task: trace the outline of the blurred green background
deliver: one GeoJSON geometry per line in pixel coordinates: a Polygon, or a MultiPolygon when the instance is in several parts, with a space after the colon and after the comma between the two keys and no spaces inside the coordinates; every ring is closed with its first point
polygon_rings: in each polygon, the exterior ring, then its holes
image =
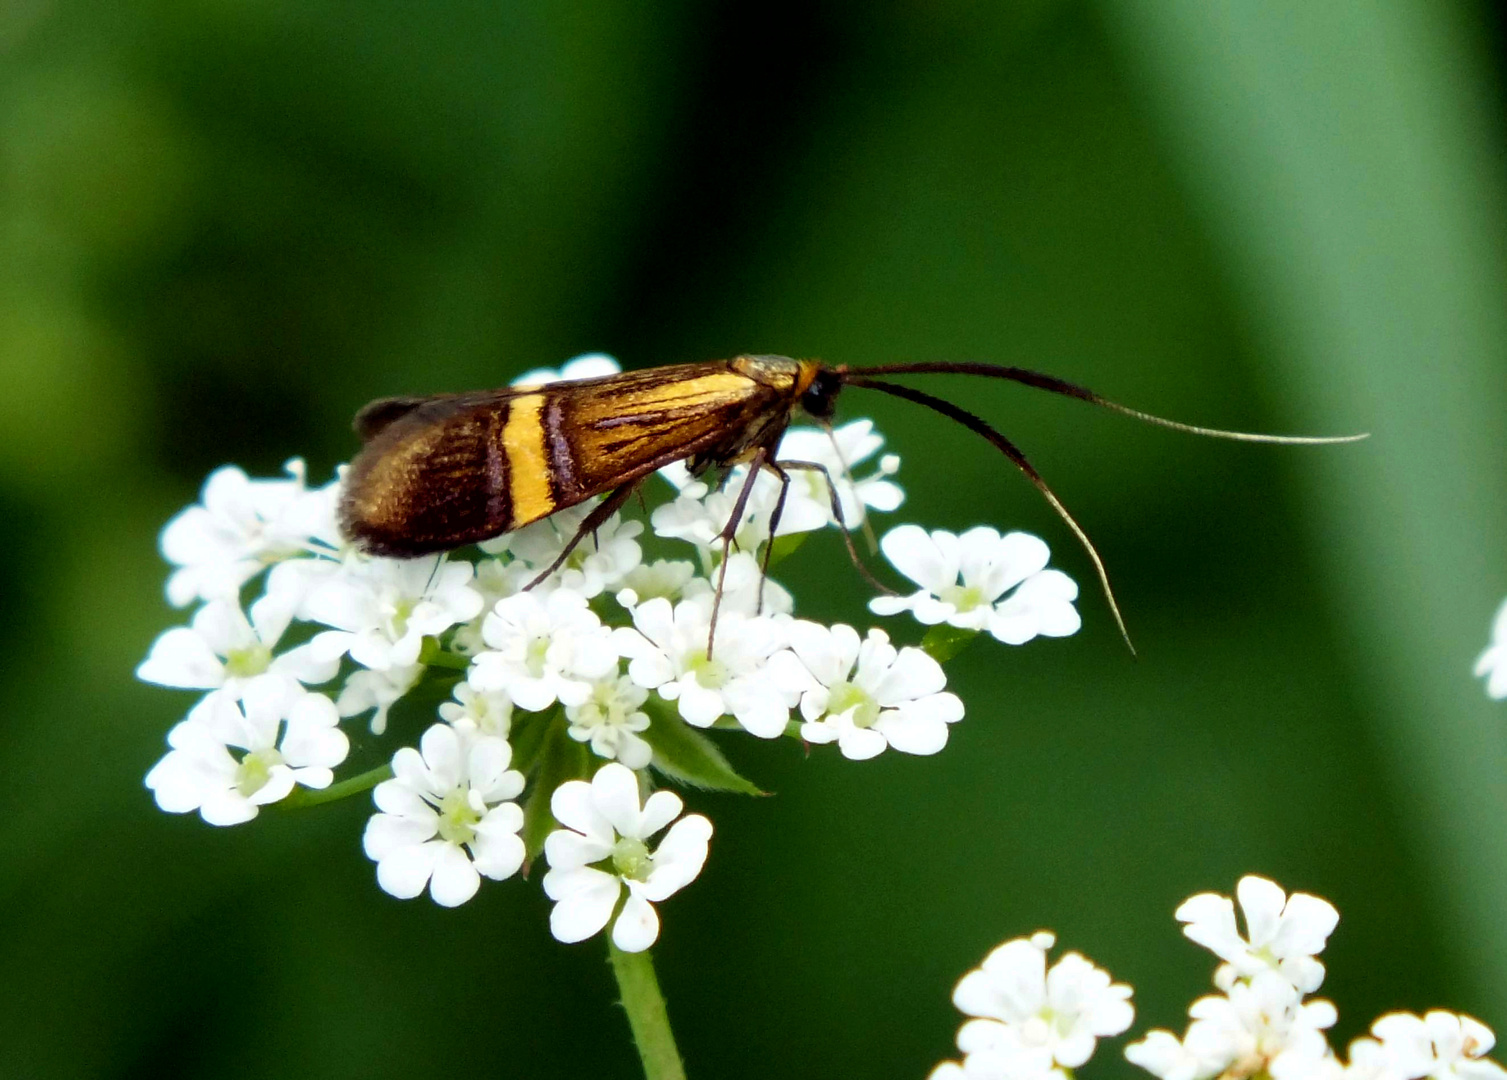
{"type": "MultiPolygon", "coordinates": [[[[1280,431],[1375,432],[1366,445],[1315,450],[1227,445],[1148,428],[1015,387],[930,381],[992,419],[1030,453],[1105,553],[1142,659],[1127,658],[1081,554],[1031,489],[974,438],[900,402],[852,391],[842,415],[874,417],[904,460],[905,521],[1032,528],[1084,586],[1082,635],[1018,649],[977,645],[951,668],[970,713],[941,757],[861,762],[730,738],[728,750],[775,798],[691,797],[718,825],[703,879],[667,904],[657,961],[692,1077],[921,1076],[952,1049],[951,984],[998,941],[1046,926],[1137,988],[1138,1024],[1176,1027],[1212,967],[1171,919],[1180,899],[1256,871],[1334,900],[1343,917],[1326,957],[1343,1042],[1387,1008],[1455,1007],[1507,1028],[1507,715],[1469,675],[1507,581],[1507,194],[1499,13],[1486,5],[1414,0],[1368,5],[1191,0],[593,4],[9,0],[0,12],[0,494],[12,547],[0,570],[6,664],[0,687],[0,1075],[11,1077],[637,1076],[600,943],[554,944],[536,885],[492,885],[457,912],[384,896],[359,848],[364,799],[224,830],[156,812],[140,780],[193,696],[136,684],[130,673],[158,632],[183,618],[164,604],[156,532],[226,460],[266,476],[300,453],[320,479],[353,451],[349,415],[372,396],[500,385],[520,371],[600,348],[637,367],[763,350],[851,363],[971,358],[1039,367],[1146,409],[1207,424],[1280,431]]],[[[863,622],[863,589],[830,536],[807,546],[785,576],[808,615],[863,622]]],[[[1082,1074],[1129,1077],[1117,1040],[1082,1074]]]]}

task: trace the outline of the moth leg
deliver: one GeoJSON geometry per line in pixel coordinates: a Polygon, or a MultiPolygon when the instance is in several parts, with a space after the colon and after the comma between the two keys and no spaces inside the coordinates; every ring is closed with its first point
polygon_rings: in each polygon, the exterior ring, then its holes
{"type": "Polygon", "coordinates": [[[762,469],[769,460],[769,448],[761,445],[748,463],[749,471],[741,486],[730,515],[720,537],[722,541],[722,560],[718,575],[710,621],[707,651],[708,660],[712,659],[713,646],[717,622],[724,591],[726,573],[734,538],[747,506],[755,483],[762,469]]]}
{"type": "Polygon", "coordinates": [[[532,590],[557,570],[587,535],[595,536],[596,531],[614,513],[624,505],[637,486],[637,480],[613,490],[582,522],[574,535],[549,567],[539,574],[525,586],[522,591],[532,590]]]}
{"type": "MultiPolygon", "coordinates": [[[[826,466],[816,462],[784,460],[770,463],[772,468],[801,469],[820,473],[826,481],[833,517],[840,530],[851,562],[868,583],[885,595],[898,595],[895,591],[878,580],[863,562],[856,549],[851,531],[847,525],[836,486],[826,466]]],[[[783,503],[784,488],[780,496],[783,503]]],[[[766,552],[766,567],[768,562],[768,552],[766,552]]]]}
{"type": "Polygon", "coordinates": [[[765,466],[780,479],[780,489],[771,516],[769,526],[769,537],[766,542],[764,555],[761,564],[755,615],[762,614],[762,601],[775,539],[786,501],[791,480],[788,474],[781,466],[789,463],[770,461],[765,466]]]}

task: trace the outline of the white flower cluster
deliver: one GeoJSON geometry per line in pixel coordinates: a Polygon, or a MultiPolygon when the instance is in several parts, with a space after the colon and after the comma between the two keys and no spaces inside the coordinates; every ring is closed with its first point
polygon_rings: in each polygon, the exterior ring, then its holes
{"type": "Polygon", "coordinates": [[[946,1061],[933,1070],[930,1080],[1069,1080],[1070,1072],[1089,1061],[1098,1039],[1123,1034],[1134,1020],[1130,986],[1112,982],[1110,975],[1076,952],[1067,953],[1048,968],[1047,957],[1056,937],[1045,931],[1001,944],[988,955],[979,968],[964,975],[953,993],[953,1003],[970,1018],[958,1030],[957,1045],[964,1055],[961,1062],[946,1061]]]}
{"type": "MultiPolygon", "coordinates": [[[[1507,1080],[1507,1070],[1485,1057],[1495,1044],[1492,1031],[1472,1017],[1435,1009],[1421,1017],[1401,1011],[1384,1015],[1371,1026],[1371,1035],[1351,1041],[1346,1062],[1333,1052],[1326,1033],[1338,1017],[1331,1002],[1306,997],[1321,985],[1326,971],[1317,958],[1337,924],[1338,912],[1327,901],[1301,892],[1288,896],[1275,882],[1248,875],[1238,883],[1236,892],[1246,931],[1241,933],[1231,898],[1209,893],[1195,895],[1176,910],[1186,936],[1214,953],[1221,960],[1213,979],[1220,993],[1199,998],[1188,1010],[1192,1019],[1182,1039],[1167,1030],[1153,1030],[1124,1049],[1127,1060],[1164,1080],[1507,1080]]],[[[1092,1056],[1098,1039],[1124,1033],[1133,1022],[1132,991],[1077,953],[1068,953],[1048,968],[1047,955],[1056,938],[1049,932],[1002,944],[958,983],[953,1003],[969,1017],[956,1036],[963,1060],[942,1062],[930,1075],[930,1080],[1066,1080],[1092,1056]]]]}
{"type": "MultiPolygon", "coordinates": [[[[861,478],[851,472],[876,454],[884,441],[865,419],[834,430],[791,429],[779,456],[825,469],[794,469],[776,540],[769,535],[780,482],[768,473],[757,477],[726,564],[720,544],[741,478],[738,469],[718,487],[676,465],[664,471],[669,498],[644,523],[613,515],[536,587],[530,584],[556,561],[592,507],[583,504],[483,544],[474,557],[372,558],[346,545],[335,522],[340,480],[310,489],[299,461],[284,480],[252,480],[231,466],[210,476],[200,503],[182,512],[163,530],[162,552],[175,567],[166,590],[174,606],[201,605],[188,624],[161,634],[136,674],[146,681],[205,693],[168,737],[169,751],[146,777],[160,807],[222,825],[243,822],[302,788],[329,789],[352,750],[340,720],[368,715],[371,735],[384,736],[393,707],[422,683],[451,684],[437,717],[395,725],[413,745],[394,751],[371,739],[358,752],[382,754],[324,794],[302,793],[306,804],[376,788],[364,844],[384,891],[455,906],[476,894],[481,878],[508,878],[542,852],[555,936],[569,942],[595,934],[614,919],[612,938],[623,949],[646,948],[658,933],[653,907],[698,875],[712,826],[697,814],[678,820],[651,851],[652,838],[681,814],[677,796],[652,790],[651,773],[703,787],[755,792],[699,729],[738,728],[760,738],[799,737],[857,761],[885,751],[934,755],[964,712],[937,659],[918,646],[893,644],[886,632],[795,619],[791,594],[762,572],[764,555],[789,553],[797,535],[896,508],[903,499],[892,454],[861,478]],[[721,587],[714,644],[710,623],[721,587]]],[[[903,525],[883,538],[884,553],[922,590],[902,601],[874,602],[881,614],[912,610],[925,625],[944,623],[1013,643],[1075,631],[1074,583],[1046,566],[1047,547],[1034,537],[975,528],[959,537],[903,525]]],[[[612,359],[595,355],[520,379],[528,385],[616,372],[612,359]]]]}
{"type": "Polygon", "coordinates": [[[1200,998],[1188,1010],[1192,1019],[1182,1039],[1165,1030],[1154,1030],[1126,1048],[1126,1058],[1163,1080],[1198,1080],[1266,1076],[1278,1080],[1505,1080],[1507,1072],[1484,1056],[1495,1043],[1491,1031],[1471,1017],[1435,1010],[1422,1017],[1400,1012],[1383,1016],[1370,1027],[1372,1036],[1353,1040],[1344,1061],[1332,1050],[1326,1033],[1338,1017],[1330,1001],[1306,997],[1321,985],[1325,972],[1317,957],[1337,923],[1339,914],[1330,903],[1305,893],[1286,895],[1278,885],[1258,876],[1246,876],[1238,883],[1236,892],[1246,931],[1240,934],[1231,898],[1203,893],[1190,898],[1176,911],[1187,937],[1211,950],[1221,961],[1213,979],[1221,993],[1200,998]]]}

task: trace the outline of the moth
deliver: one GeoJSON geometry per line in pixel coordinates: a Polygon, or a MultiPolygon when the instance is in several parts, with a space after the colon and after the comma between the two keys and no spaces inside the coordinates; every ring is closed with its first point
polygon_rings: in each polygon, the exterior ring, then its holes
{"type": "Polygon", "coordinates": [[[812,470],[825,475],[834,513],[855,564],[861,568],[829,471],[821,463],[778,459],[779,440],[798,413],[829,429],[840,393],[847,387],[870,388],[926,407],[986,438],[1036,487],[1085,548],[1121,634],[1129,639],[1102,560],[1081,527],[1017,447],[989,423],[954,403],[894,380],[896,376],[948,374],[1004,379],[1087,402],[1146,422],[1194,434],[1262,443],[1315,444],[1352,441],[1366,436],[1317,437],[1252,434],[1187,425],[1126,407],[1064,380],[1020,368],[982,363],[925,362],[857,368],[773,355],[740,355],[728,360],[665,366],[543,386],[375,400],[360,410],[353,424],[364,445],[346,472],[339,513],[342,530],[357,547],[375,556],[416,557],[492,538],[599,495],[606,497],[587,515],[554,564],[531,583],[536,584],[560,566],[578,544],[617,511],[646,477],[673,462],[684,462],[694,477],[746,463],[748,470],[720,539],[726,557],[759,472],[768,471],[781,483],[768,531],[776,532],[793,470],[812,470]]]}

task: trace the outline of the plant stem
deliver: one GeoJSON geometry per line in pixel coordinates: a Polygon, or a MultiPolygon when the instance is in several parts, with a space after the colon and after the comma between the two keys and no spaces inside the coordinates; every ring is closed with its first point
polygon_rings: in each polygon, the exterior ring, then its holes
{"type": "Polygon", "coordinates": [[[324,789],[297,788],[278,804],[289,809],[301,808],[333,802],[363,792],[392,777],[391,765],[383,765],[334,784],[324,789]]]}
{"type": "Polygon", "coordinates": [[[632,953],[622,951],[608,939],[609,957],[643,1067],[646,1080],[685,1080],[685,1073],[670,1027],[664,999],[659,987],[648,950],[632,953]]]}

